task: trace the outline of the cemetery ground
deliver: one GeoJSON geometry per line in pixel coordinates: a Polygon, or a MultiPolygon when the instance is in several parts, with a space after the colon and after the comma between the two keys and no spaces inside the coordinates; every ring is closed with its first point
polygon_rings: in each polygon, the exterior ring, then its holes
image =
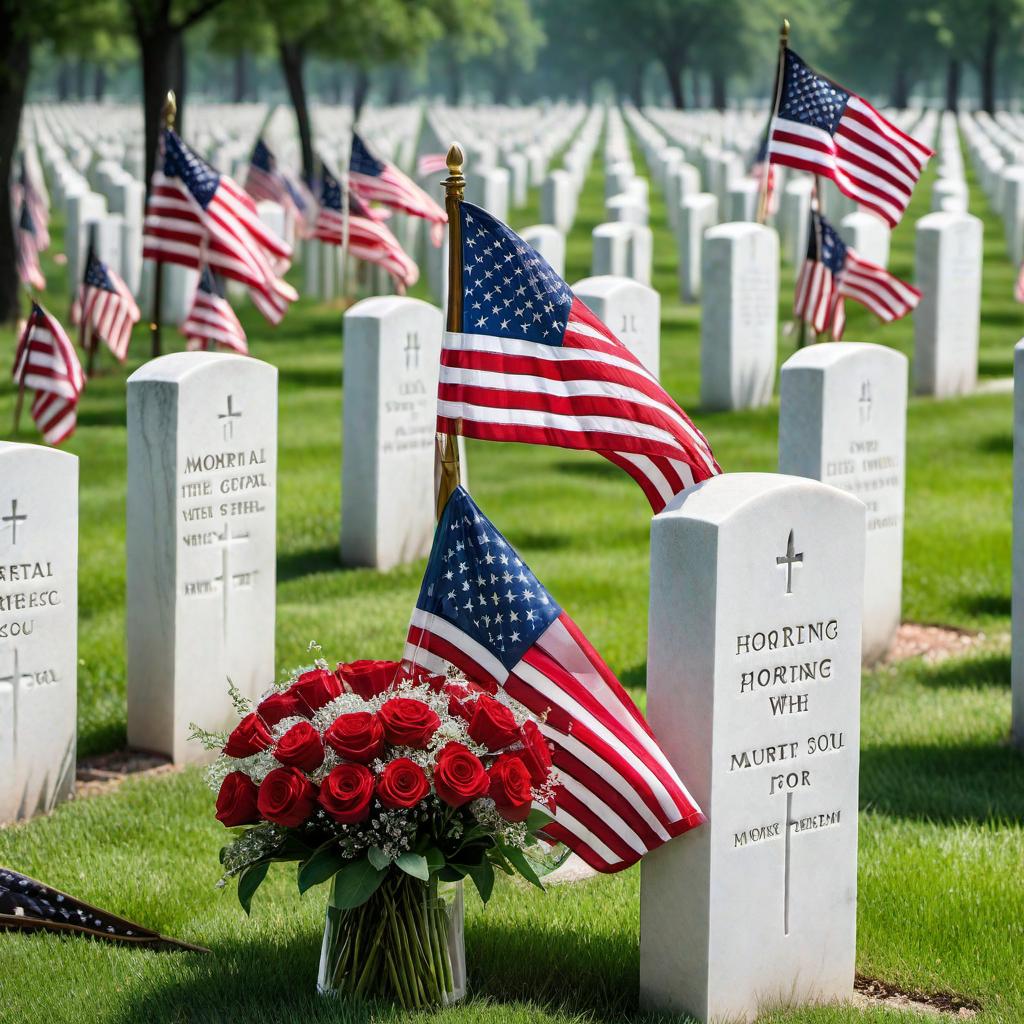
{"type": "MultiPolygon", "coordinates": [[[[980,1008],[975,1019],[982,1023],[1024,1021],[1024,886],[1024,760],[1008,746],[1012,395],[994,392],[940,402],[911,398],[908,417],[904,619],[980,633],[967,655],[938,661],[916,658],[865,672],[863,688],[857,968],[860,973],[918,993],[954,993],[980,1008]]],[[[222,1021],[364,1021],[367,1011],[316,999],[313,984],[326,895],[317,889],[296,902],[292,868],[274,870],[246,921],[232,891],[214,888],[224,834],[198,769],[127,781],[116,792],[69,803],[47,818],[0,830],[0,861],[168,934],[211,947],[214,956],[154,954],[47,936],[2,936],[0,1022],[222,1021]]],[[[242,314],[254,355],[280,367],[277,664],[290,667],[308,662],[307,643],[316,639],[328,660],[398,656],[422,573],[422,562],[386,573],[342,569],[338,562],[341,442],[341,306],[301,301],[277,330],[267,329],[249,306],[242,314]]],[[[642,705],[646,650],[649,509],[627,476],[593,454],[470,442],[468,456],[472,493],[585,631],[642,705]]],[[[466,947],[472,999],[436,1016],[447,1021],[636,1021],[649,1019],[638,1009],[639,868],[553,888],[545,895],[506,881],[485,910],[470,896],[466,947]]],[[[113,367],[87,385],[70,450],[81,456],[79,755],[110,751],[125,744],[124,639],[125,377],[149,351],[140,329],[128,370],[113,367]]],[[[662,296],[662,382],[707,433],[726,471],[776,470],[778,405],[745,413],[708,414],[699,410],[699,307],[677,300],[675,251],[661,198],[652,182],[655,279],[662,296]]],[[[980,371],[985,384],[1011,376],[1013,345],[1024,327],[999,224],[974,186],[970,209],[986,220],[980,371]]],[[[590,232],[603,218],[600,171],[592,167],[566,254],[569,283],[590,274],[590,232]]],[[[765,1013],[772,1023],[909,1020],[890,1008],[828,1007],[765,1013]]],[[[913,280],[913,222],[926,211],[932,178],[927,175],[894,239],[890,269],[913,280]]],[[[910,320],[881,328],[865,312],[851,308],[846,337],[913,350],[910,320]]],[[[9,382],[13,337],[0,335],[0,421],[7,429],[15,401],[9,382]]],[[[47,260],[53,310],[67,312],[65,276],[47,260]]],[[[784,267],[779,318],[789,319],[794,272],[784,267]]],[[[512,219],[517,228],[539,220],[535,196],[512,219]]],[[[182,347],[175,328],[164,328],[165,351],[182,347]]],[[[37,441],[26,414],[18,440],[37,441]]],[[[780,334],[780,363],[796,340],[780,334]]]]}

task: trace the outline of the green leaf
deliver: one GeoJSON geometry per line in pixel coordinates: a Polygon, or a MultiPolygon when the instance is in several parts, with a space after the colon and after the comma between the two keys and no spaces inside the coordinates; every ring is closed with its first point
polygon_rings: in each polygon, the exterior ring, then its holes
{"type": "Polygon", "coordinates": [[[367,858],[372,865],[379,870],[385,870],[391,863],[390,859],[379,847],[373,846],[367,851],[367,858]]]}
{"type": "Polygon", "coordinates": [[[438,871],[438,880],[445,882],[456,882],[462,880],[466,875],[466,869],[450,862],[438,871]]]}
{"type": "Polygon", "coordinates": [[[528,832],[532,834],[537,832],[556,820],[546,812],[538,808],[533,808],[530,812],[525,823],[528,832]]]}
{"type": "Polygon", "coordinates": [[[251,903],[253,896],[265,878],[269,868],[269,861],[261,861],[248,866],[238,876],[237,891],[239,902],[248,916],[251,911],[251,903]]]}
{"type": "Polygon", "coordinates": [[[442,851],[433,845],[422,852],[427,862],[429,873],[433,874],[441,870],[445,865],[446,859],[442,851]]]}
{"type": "Polygon", "coordinates": [[[425,856],[408,851],[396,858],[395,865],[406,873],[423,881],[428,881],[430,873],[428,863],[425,856]]]}
{"type": "Polygon", "coordinates": [[[529,882],[544,891],[544,887],[528,860],[519,848],[509,845],[502,845],[502,852],[510,864],[529,882]]]}
{"type": "Polygon", "coordinates": [[[492,893],[495,879],[495,873],[492,864],[485,858],[481,864],[473,866],[467,866],[466,872],[473,881],[484,904],[488,901],[492,893]]]}
{"type": "Polygon", "coordinates": [[[330,902],[335,908],[345,910],[352,909],[364,903],[376,890],[387,875],[387,871],[375,868],[367,859],[361,859],[347,865],[336,874],[330,902]]]}
{"type": "Polygon", "coordinates": [[[299,865],[297,877],[299,892],[303,893],[313,886],[326,881],[332,877],[348,863],[339,850],[336,844],[332,842],[321,847],[299,865]]]}

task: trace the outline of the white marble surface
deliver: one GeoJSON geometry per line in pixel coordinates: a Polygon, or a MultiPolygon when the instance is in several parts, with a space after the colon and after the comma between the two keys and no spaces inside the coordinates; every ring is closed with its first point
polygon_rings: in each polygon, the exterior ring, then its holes
{"type": "Polygon", "coordinates": [[[657,378],[660,371],[660,292],[629,278],[606,275],[585,278],[572,285],[572,290],[640,361],[657,378]]]}
{"type": "Polygon", "coordinates": [[[866,211],[858,211],[844,216],[839,223],[837,230],[842,240],[862,257],[884,267],[888,265],[891,232],[886,222],[874,214],[866,211]]]}
{"type": "Polygon", "coordinates": [[[541,224],[528,227],[519,232],[521,238],[537,251],[560,277],[564,277],[565,270],[566,239],[564,234],[551,224],[541,224]]]}
{"type": "Polygon", "coordinates": [[[718,221],[718,200],[713,194],[707,192],[686,195],[681,202],[677,232],[677,244],[679,260],[679,286],[680,298],[686,302],[696,302],[700,299],[702,259],[704,235],[718,221]]]}

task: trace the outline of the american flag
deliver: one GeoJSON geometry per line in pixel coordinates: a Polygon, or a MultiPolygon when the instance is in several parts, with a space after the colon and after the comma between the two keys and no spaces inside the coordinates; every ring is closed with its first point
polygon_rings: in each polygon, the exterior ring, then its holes
{"type": "Polygon", "coordinates": [[[91,246],[88,252],[83,281],[72,309],[72,323],[77,324],[85,323],[90,334],[89,349],[98,339],[105,342],[112,353],[122,364],[126,359],[133,326],[141,319],[140,311],[126,283],[97,256],[91,246]]]}
{"type": "Polygon", "coordinates": [[[417,163],[417,176],[425,176],[447,171],[447,162],[445,153],[432,153],[430,154],[424,154],[419,157],[417,163]]]}
{"type": "Polygon", "coordinates": [[[461,332],[446,332],[441,358],[437,430],[476,438],[522,442],[596,451],[631,475],[642,488],[656,513],[678,492],[720,472],[707,440],[646,368],[578,298],[534,249],[498,219],[472,204],[461,203],[462,251],[451,256],[463,260],[463,315],[461,332]]]}
{"type": "Polygon", "coordinates": [[[611,872],[628,867],[649,851],[706,820],[658,744],[638,709],[592,645],[461,486],[451,494],[436,530],[430,557],[410,626],[404,660],[433,672],[444,673],[446,661],[486,688],[500,687],[541,719],[541,731],[554,747],[553,759],[560,776],[555,795],[555,822],[545,832],[568,846],[596,870],[611,872]]]}
{"type": "Polygon", "coordinates": [[[824,217],[812,210],[807,255],[797,280],[794,310],[795,318],[805,320],[819,335],[830,328],[834,340],[841,339],[845,325],[845,299],[850,298],[860,302],[886,323],[902,318],[915,308],[921,297],[920,291],[891,274],[883,267],[863,258],[845,244],[824,217]]]}
{"type": "Polygon", "coordinates": [[[18,199],[26,204],[35,232],[38,252],[42,252],[49,248],[51,241],[48,230],[49,208],[45,193],[35,185],[28,170],[26,158],[22,155],[18,180],[15,190],[18,199]]]}
{"type": "Polygon", "coordinates": [[[1018,276],[1015,285],[1015,298],[1017,302],[1024,303],[1024,264],[1023,262],[1018,272],[1018,276]]]}
{"type": "Polygon", "coordinates": [[[162,157],[153,178],[144,225],[144,258],[175,263],[197,270],[205,262],[225,276],[248,285],[253,302],[270,323],[280,323],[288,304],[299,296],[279,275],[287,270],[292,249],[261,222],[252,199],[229,177],[218,173],[194,153],[171,129],[164,132],[162,157]]]}
{"type": "MultiPolygon", "coordinates": [[[[418,266],[406,253],[393,233],[369,212],[359,198],[350,192],[348,196],[348,252],[356,258],[382,266],[402,289],[412,286],[419,278],[418,266]]],[[[342,208],[342,193],[340,183],[327,169],[323,167],[321,200],[314,232],[314,238],[332,245],[343,245],[345,231],[345,214],[342,208]]]]}
{"type": "Polygon", "coordinates": [[[186,337],[188,350],[208,350],[219,346],[244,355],[249,355],[246,335],[236,315],[224,295],[222,284],[208,267],[203,266],[191,308],[181,330],[186,337]]]}
{"type": "Polygon", "coordinates": [[[245,183],[245,191],[256,201],[264,200],[279,203],[299,227],[304,226],[307,210],[307,204],[299,189],[279,167],[275,157],[262,138],[258,138],[254,147],[245,183]]]}
{"type": "Polygon", "coordinates": [[[32,409],[33,418],[48,443],[58,446],[74,432],[77,421],[77,404],[85,382],[83,370],[73,346],[59,322],[39,304],[33,303],[33,308],[19,342],[14,361],[13,380],[21,387],[35,391],[32,409]]]}
{"type": "Polygon", "coordinates": [[[772,162],[831,178],[842,193],[880,215],[892,227],[898,223],[909,202],[913,188],[933,151],[888,121],[869,102],[813,71],[792,51],[787,49],[779,109],[772,121],[769,152],[772,162]]]}
{"type": "Polygon", "coordinates": [[[20,206],[16,244],[16,253],[17,271],[19,279],[30,288],[41,290],[45,289],[46,282],[40,268],[38,240],[34,223],[23,198],[20,206]]]}
{"type": "Polygon", "coordinates": [[[351,190],[367,202],[378,201],[387,206],[424,219],[431,223],[431,236],[435,246],[440,246],[447,217],[443,209],[399,169],[390,163],[378,159],[372,155],[358,134],[353,133],[352,145],[349,169],[351,190]]]}
{"type": "Polygon", "coordinates": [[[751,166],[750,177],[758,184],[759,192],[765,194],[765,209],[768,214],[774,214],[778,212],[779,203],[775,170],[768,156],[768,137],[766,132],[761,139],[757,154],[751,166]]]}

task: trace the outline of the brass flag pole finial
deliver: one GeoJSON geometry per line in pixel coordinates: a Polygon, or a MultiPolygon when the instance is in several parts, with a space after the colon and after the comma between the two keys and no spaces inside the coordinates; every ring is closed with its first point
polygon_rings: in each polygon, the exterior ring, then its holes
{"type": "Polygon", "coordinates": [[[177,112],[177,104],[174,90],[168,90],[163,104],[161,113],[163,126],[168,129],[173,129],[177,112]]]}
{"type": "Polygon", "coordinates": [[[465,156],[461,146],[455,141],[449,148],[446,159],[449,176],[443,183],[446,193],[446,199],[455,198],[460,201],[464,199],[465,178],[462,172],[465,156]]]}
{"type": "Polygon", "coordinates": [[[783,17],[780,28],[780,46],[783,48],[787,48],[789,43],[790,23],[788,19],[783,17]]]}

